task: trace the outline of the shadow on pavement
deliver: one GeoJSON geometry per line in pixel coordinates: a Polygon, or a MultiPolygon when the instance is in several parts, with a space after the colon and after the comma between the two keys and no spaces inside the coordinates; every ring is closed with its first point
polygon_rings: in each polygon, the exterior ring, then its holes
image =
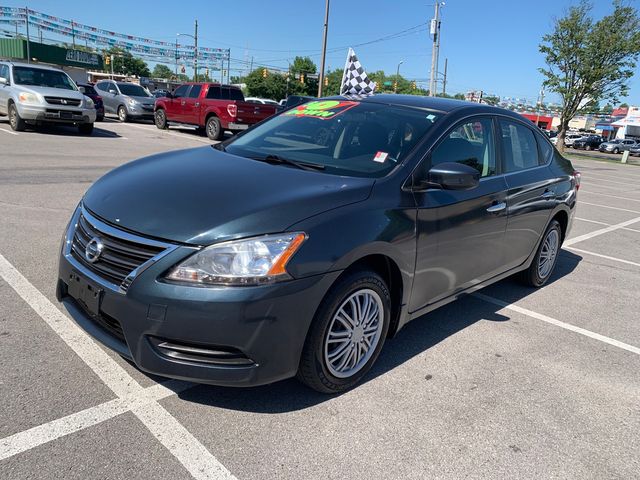
{"type": "MultiPolygon", "coordinates": [[[[501,322],[511,320],[509,317],[497,312],[502,308],[476,298],[467,296],[419,318],[411,322],[402,329],[395,338],[387,340],[379,358],[363,382],[367,382],[390,371],[449,337],[481,320],[501,322]]],[[[318,393],[306,387],[294,379],[291,379],[260,387],[248,388],[231,388],[200,385],[177,394],[183,400],[226,409],[262,413],[281,413],[305,409],[336,397],[318,393]]],[[[483,293],[489,294],[493,291],[502,300],[513,304],[536,290],[521,284],[515,279],[509,278],[487,288],[483,293]]],[[[572,272],[583,258],[563,249],[560,255],[549,285],[572,272]]]]}
{"type": "Polygon", "coordinates": [[[99,123],[94,123],[94,129],[91,135],[83,134],[79,132],[77,127],[72,125],[27,125],[26,131],[18,132],[21,134],[35,134],[73,137],[96,138],[118,138],[122,137],[118,133],[108,130],[103,129],[98,127],[99,123]]]}

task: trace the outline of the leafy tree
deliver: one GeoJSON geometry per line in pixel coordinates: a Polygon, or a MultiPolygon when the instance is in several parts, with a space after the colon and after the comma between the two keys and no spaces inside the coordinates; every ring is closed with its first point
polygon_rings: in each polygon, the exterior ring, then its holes
{"type": "Polygon", "coordinates": [[[483,103],[494,106],[498,105],[500,102],[500,98],[496,96],[488,95],[487,95],[482,98],[483,103]]]}
{"type": "Polygon", "coordinates": [[[544,54],[547,67],[539,69],[545,78],[544,84],[550,90],[557,93],[562,98],[562,105],[557,145],[560,150],[564,150],[564,138],[570,119],[587,104],[606,99],[616,101],[619,96],[624,96],[628,90],[628,81],[632,76],[640,51],[640,21],[636,9],[618,0],[614,0],[612,13],[595,22],[591,16],[591,4],[584,0],[579,5],[571,7],[563,18],[555,20],[554,31],[543,36],[539,49],[544,54]]]}
{"type": "Polygon", "coordinates": [[[248,96],[267,98],[275,100],[279,100],[286,97],[287,87],[287,83],[286,76],[276,73],[267,71],[266,78],[264,75],[265,68],[257,68],[238,83],[246,83],[248,96]]]}
{"type": "Polygon", "coordinates": [[[621,103],[619,106],[619,108],[629,108],[629,105],[626,103],[621,103]]]}
{"type": "Polygon", "coordinates": [[[161,64],[156,64],[151,74],[153,78],[169,79],[175,76],[174,72],[168,66],[161,64]]]}
{"type": "Polygon", "coordinates": [[[602,106],[602,113],[609,114],[611,114],[613,111],[613,107],[611,104],[607,103],[603,108],[602,106]]]}
{"type": "Polygon", "coordinates": [[[114,55],[113,68],[114,73],[141,77],[143,76],[147,77],[151,75],[151,73],[145,61],[135,57],[128,51],[118,47],[111,47],[103,52],[103,56],[114,55]]]}

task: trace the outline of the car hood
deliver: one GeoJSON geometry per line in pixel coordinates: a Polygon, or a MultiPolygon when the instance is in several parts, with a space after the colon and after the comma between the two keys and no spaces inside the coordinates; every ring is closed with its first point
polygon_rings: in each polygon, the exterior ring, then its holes
{"type": "Polygon", "coordinates": [[[338,176],[281,165],[274,165],[224,153],[211,147],[170,152],[141,159],[115,169],[101,178],[88,190],[83,200],[85,208],[112,225],[150,237],[189,244],[206,245],[223,240],[284,231],[291,225],[311,216],[345,205],[365,200],[369,196],[374,179],[338,176]]]}
{"type": "Polygon", "coordinates": [[[83,100],[84,94],[79,91],[66,89],[56,88],[44,87],[29,85],[15,85],[20,88],[20,91],[28,92],[38,94],[44,96],[61,97],[66,98],[83,100]]]}

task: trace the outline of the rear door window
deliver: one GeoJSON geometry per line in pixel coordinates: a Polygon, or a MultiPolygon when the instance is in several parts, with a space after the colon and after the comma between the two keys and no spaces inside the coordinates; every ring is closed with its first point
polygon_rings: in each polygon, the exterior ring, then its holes
{"type": "Polygon", "coordinates": [[[200,94],[202,87],[202,85],[193,85],[189,93],[189,98],[198,98],[200,94]]]}
{"type": "Polygon", "coordinates": [[[500,120],[500,126],[502,141],[502,146],[504,166],[504,173],[515,172],[535,167],[539,165],[539,158],[536,140],[532,131],[523,125],[515,122],[500,120]]]}
{"type": "Polygon", "coordinates": [[[221,88],[218,86],[213,86],[213,85],[209,87],[207,94],[207,99],[220,99],[221,97],[221,88]]]}

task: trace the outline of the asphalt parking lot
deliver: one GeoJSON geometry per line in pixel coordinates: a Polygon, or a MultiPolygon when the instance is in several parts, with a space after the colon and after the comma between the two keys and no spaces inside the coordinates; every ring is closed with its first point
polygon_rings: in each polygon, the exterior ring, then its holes
{"type": "Polygon", "coordinates": [[[416,320],[386,344],[380,359],[362,385],[334,398],[315,393],[292,380],[253,389],[219,388],[149,377],[116,355],[101,348],[76,327],[54,300],[58,250],[62,232],[76,204],[91,182],[114,167],[141,156],[173,149],[196,147],[212,143],[190,131],[160,131],[150,124],[97,123],[93,137],[77,136],[75,129],[60,128],[14,133],[0,117],[0,479],[53,478],[78,479],[219,478],[255,479],[346,478],[577,478],[638,478],[640,467],[640,208],[640,167],[585,160],[573,161],[583,175],[576,220],[560,257],[551,284],[535,291],[508,279],[416,320]]]}

